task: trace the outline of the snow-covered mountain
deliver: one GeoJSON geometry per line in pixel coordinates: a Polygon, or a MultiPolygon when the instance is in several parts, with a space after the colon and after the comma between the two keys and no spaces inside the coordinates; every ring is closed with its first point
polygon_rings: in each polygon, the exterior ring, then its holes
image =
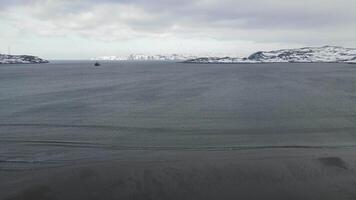
{"type": "Polygon", "coordinates": [[[92,60],[97,60],[116,61],[122,60],[133,61],[182,61],[190,59],[194,59],[198,57],[196,56],[190,56],[177,54],[161,55],[154,55],[136,54],[132,54],[130,55],[125,57],[111,56],[102,56],[94,58],[90,59],[92,60]]]}
{"type": "Polygon", "coordinates": [[[323,47],[307,47],[295,49],[287,49],[271,51],[260,51],[253,54],[249,56],[244,58],[232,57],[207,57],[191,59],[184,62],[191,63],[274,63],[297,62],[308,62],[306,63],[315,62],[335,62],[352,63],[356,63],[356,49],[352,48],[346,48],[334,46],[325,46],[323,47]]]}
{"type": "Polygon", "coordinates": [[[48,63],[48,61],[35,56],[25,55],[14,55],[0,54],[0,64],[27,64],[44,63],[48,63]]]}
{"type": "Polygon", "coordinates": [[[113,61],[126,60],[126,59],[125,57],[111,56],[98,56],[100,57],[92,58],[91,59],[91,60],[106,61],[113,61]]]}
{"type": "Polygon", "coordinates": [[[186,63],[241,63],[245,62],[246,59],[235,57],[230,57],[226,56],[228,57],[202,57],[191,59],[184,61],[186,63]]]}

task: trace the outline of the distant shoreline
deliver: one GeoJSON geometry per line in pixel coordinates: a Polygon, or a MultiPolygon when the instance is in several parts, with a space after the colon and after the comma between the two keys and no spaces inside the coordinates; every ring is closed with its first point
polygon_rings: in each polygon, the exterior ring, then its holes
{"type": "Polygon", "coordinates": [[[250,62],[243,63],[243,62],[209,62],[190,62],[182,61],[184,62],[179,62],[177,63],[190,64],[221,64],[225,65],[238,64],[356,64],[356,63],[338,62],[258,62],[254,63],[250,62]]]}
{"type": "Polygon", "coordinates": [[[38,57],[37,56],[27,55],[14,55],[4,54],[0,54],[0,64],[38,64],[49,63],[49,61],[38,57]]]}

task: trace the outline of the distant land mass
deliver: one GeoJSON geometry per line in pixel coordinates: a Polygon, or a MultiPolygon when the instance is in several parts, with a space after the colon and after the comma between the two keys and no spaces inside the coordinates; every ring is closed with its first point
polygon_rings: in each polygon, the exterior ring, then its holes
{"type": "Polygon", "coordinates": [[[308,47],[292,49],[287,49],[271,51],[261,51],[254,53],[247,57],[200,57],[186,60],[185,63],[294,63],[313,63],[317,62],[334,63],[356,63],[356,48],[347,48],[335,46],[324,46],[322,47],[308,47]]]}
{"type": "MultiPolygon", "coordinates": [[[[325,46],[321,47],[309,47],[290,49],[286,49],[270,51],[259,51],[247,57],[237,57],[223,56],[225,57],[209,56],[201,57],[190,55],[174,54],[156,55],[134,54],[122,57],[116,56],[102,56],[90,59],[92,60],[105,61],[119,61],[123,60],[132,61],[174,61],[188,63],[265,63],[340,63],[345,63],[356,64],[356,48],[347,48],[336,46],[325,46]]],[[[31,55],[18,55],[0,54],[0,64],[26,64],[47,63],[50,61],[31,55]]]]}
{"type": "Polygon", "coordinates": [[[158,55],[154,55],[136,54],[132,54],[128,56],[101,56],[90,59],[93,60],[99,60],[108,61],[121,61],[119,60],[128,61],[184,61],[186,60],[198,58],[198,56],[184,55],[178,54],[158,55]]]}
{"type": "Polygon", "coordinates": [[[0,54],[0,64],[33,64],[48,63],[49,61],[43,59],[36,56],[26,55],[16,55],[0,54]]]}

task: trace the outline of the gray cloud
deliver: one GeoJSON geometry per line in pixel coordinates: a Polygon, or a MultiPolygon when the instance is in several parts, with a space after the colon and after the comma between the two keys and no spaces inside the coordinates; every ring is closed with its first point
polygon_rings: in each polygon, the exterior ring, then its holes
{"type": "Polygon", "coordinates": [[[208,38],[221,41],[234,40],[257,42],[305,44],[325,44],[356,45],[354,37],[356,33],[356,0],[303,0],[299,1],[277,0],[179,0],[104,0],[98,1],[92,0],[0,0],[0,17],[15,27],[23,34],[36,35],[50,37],[64,37],[70,35],[104,41],[112,41],[129,40],[140,38],[152,39],[167,38],[173,38],[194,39],[198,41],[203,38],[208,38]]]}
{"type": "MultiPolygon", "coordinates": [[[[74,23],[77,19],[79,24],[84,22],[74,17],[80,17],[82,13],[93,12],[98,7],[107,5],[112,8],[106,12],[97,13],[93,22],[102,23],[104,20],[109,23],[117,18],[123,10],[131,8],[130,12],[134,15],[140,15],[146,13],[142,17],[128,18],[124,20],[127,25],[134,28],[146,28],[150,31],[158,30],[173,26],[178,23],[182,26],[215,28],[217,26],[220,28],[272,29],[284,28],[291,29],[307,28],[309,29],[322,27],[346,25],[353,25],[356,18],[356,2],[352,0],[310,0],[306,1],[264,0],[251,0],[247,1],[241,0],[198,0],[194,1],[182,0],[156,0],[152,1],[142,0],[105,0],[100,2],[92,0],[54,1],[55,0],[3,0],[1,5],[8,8],[27,7],[30,11],[28,17],[40,20],[38,21],[52,19],[54,24],[63,17],[73,17],[71,21],[74,23]],[[31,13],[32,7],[36,7],[35,11],[31,13]],[[114,7],[123,8],[115,11],[114,7]]],[[[102,24],[92,24],[95,25],[104,25],[102,24]]],[[[118,23],[122,23],[121,19],[118,23]]]]}

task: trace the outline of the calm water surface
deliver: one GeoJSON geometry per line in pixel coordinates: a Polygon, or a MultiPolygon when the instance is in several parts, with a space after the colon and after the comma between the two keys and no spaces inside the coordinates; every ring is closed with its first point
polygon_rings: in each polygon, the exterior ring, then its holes
{"type": "Polygon", "coordinates": [[[4,169],[25,168],[33,165],[69,162],[80,160],[113,159],[121,150],[144,151],[237,151],[243,149],[290,148],[345,148],[356,145],[356,66],[344,64],[246,64],[216,65],[149,62],[129,62],[103,63],[101,67],[94,67],[92,62],[56,62],[40,65],[0,65],[0,168],[4,169]]]}

